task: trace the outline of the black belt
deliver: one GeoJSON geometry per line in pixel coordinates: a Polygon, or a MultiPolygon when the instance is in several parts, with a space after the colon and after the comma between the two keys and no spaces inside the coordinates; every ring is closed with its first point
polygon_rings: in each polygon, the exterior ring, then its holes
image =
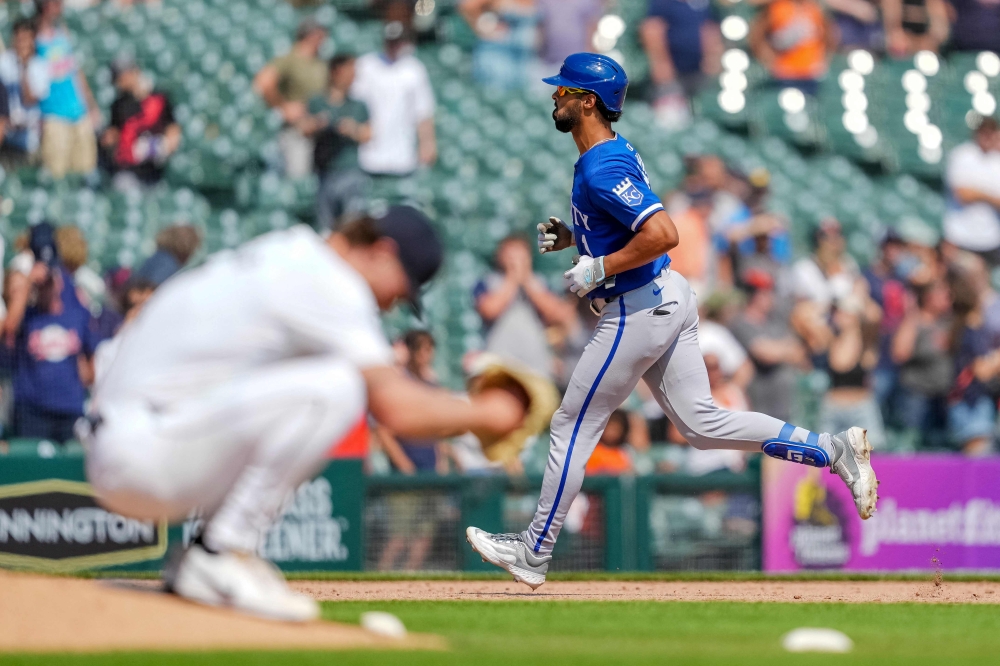
{"type": "Polygon", "coordinates": [[[616,295],[611,297],[606,298],[602,297],[597,297],[603,301],[603,305],[599,311],[595,306],[595,301],[598,299],[592,299],[590,303],[590,309],[595,315],[600,316],[602,312],[604,307],[609,304],[615,302],[621,295],[616,295]]]}

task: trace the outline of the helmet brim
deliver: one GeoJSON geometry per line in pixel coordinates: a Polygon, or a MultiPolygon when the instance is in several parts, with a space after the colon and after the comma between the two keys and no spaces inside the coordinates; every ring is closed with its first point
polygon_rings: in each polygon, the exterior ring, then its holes
{"type": "Polygon", "coordinates": [[[554,86],[575,87],[580,87],[560,74],[554,76],[543,78],[542,81],[547,84],[554,86]]]}

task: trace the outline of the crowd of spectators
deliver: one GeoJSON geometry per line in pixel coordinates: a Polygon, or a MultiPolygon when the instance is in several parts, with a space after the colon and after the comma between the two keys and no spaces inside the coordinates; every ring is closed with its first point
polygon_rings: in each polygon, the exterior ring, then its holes
{"type": "Polygon", "coordinates": [[[284,125],[277,139],[282,162],[275,167],[288,178],[302,178],[316,173],[320,181],[315,214],[320,228],[328,230],[365,208],[373,179],[402,178],[434,163],[437,157],[434,121],[435,98],[425,66],[414,56],[412,3],[393,1],[384,7],[383,48],[378,52],[359,55],[340,52],[325,63],[318,55],[328,36],[327,29],[310,19],[300,24],[292,50],[268,63],[255,75],[254,88],[268,106],[280,112],[284,125]]]}
{"type": "MultiPolygon", "coordinates": [[[[73,438],[73,423],[82,414],[88,388],[114,358],[121,331],[157,287],[189,262],[202,241],[197,228],[180,222],[159,232],[154,253],[133,268],[118,268],[99,276],[89,265],[87,242],[78,228],[56,221],[33,224],[28,232],[14,241],[16,253],[4,272],[0,356],[0,422],[3,437],[43,438],[62,443],[73,438]]],[[[277,138],[282,160],[276,167],[289,178],[320,176],[316,222],[322,231],[366,209],[371,181],[404,177],[435,161],[434,96],[426,70],[413,53],[412,2],[390,0],[384,4],[384,46],[378,52],[359,55],[339,53],[327,62],[318,56],[329,33],[312,19],[301,23],[290,51],[264,66],[252,82],[255,90],[285,121],[277,138]]],[[[116,95],[109,108],[99,109],[72,47],[74,41],[63,20],[64,0],[36,0],[11,27],[9,47],[0,54],[0,164],[9,169],[38,168],[57,180],[74,175],[93,187],[104,180],[117,190],[142,192],[162,181],[169,159],[182,144],[182,131],[174,117],[172,101],[126,52],[108,64],[116,95]]],[[[404,442],[393,462],[400,462],[407,449],[404,442]]],[[[427,349],[424,338],[415,358],[427,349]]],[[[73,3],[74,10],[94,3],[73,3]]]]}
{"type": "MultiPolygon", "coordinates": [[[[0,422],[4,437],[42,438],[61,443],[73,438],[74,421],[82,415],[88,388],[113,357],[118,331],[135,314],[157,285],[184,266],[200,243],[200,235],[192,226],[178,225],[163,230],[157,238],[157,252],[134,270],[120,267],[100,276],[88,263],[88,244],[78,227],[41,221],[13,241],[15,253],[4,271],[0,357],[0,422]]],[[[35,0],[33,15],[13,23],[9,48],[0,55],[0,164],[9,169],[38,166],[57,179],[73,174],[95,182],[99,178],[98,165],[102,163],[117,188],[133,188],[154,184],[162,175],[165,162],[179,145],[181,133],[172,116],[170,99],[152,87],[138,67],[128,58],[117,59],[110,68],[118,95],[105,115],[96,103],[74,53],[73,41],[62,20],[63,0],[35,0]]]]}
{"type": "MultiPolygon", "coordinates": [[[[991,0],[751,0],[756,12],[749,25],[749,41],[754,57],[764,66],[775,86],[796,88],[814,95],[834,53],[861,48],[893,58],[909,58],[919,51],[1000,51],[1000,6],[991,0]]],[[[473,75],[484,85],[502,89],[530,89],[539,77],[552,73],[566,55],[576,51],[613,49],[616,43],[598,30],[600,18],[613,9],[605,0],[462,0],[457,7],[478,40],[473,55],[473,75]]],[[[655,107],[659,123],[670,130],[684,128],[692,118],[691,100],[720,72],[724,43],[715,6],[706,0],[649,0],[645,16],[638,28],[638,38],[649,65],[648,94],[655,107]]]]}
{"type": "MultiPolygon", "coordinates": [[[[797,88],[814,95],[834,53],[860,48],[895,58],[909,58],[919,51],[1000,51],[1000,6],[991,0],[751,0],[757,11],[748,29],[753,56],[764,66],[776,86],[797,88]]],[[[597,30],[601,16],[613,8],[603,0],[462,0],[458,7],[477,38],[473,64],[475,77],[483,84],[503,89],[529,89],[535,80],[554,71],[567,53],[586,50],[608,51],[615,43],[597,30]]],[[[716,9],[706,0],[648,0],[647,13],[638,30],[639,41],[649,64],[649,94],[661,126],[676,130],[688,125],[692,116],[691,101],[720,70],[724,44],[716,9]]]]}
{"type": "Polygon", "coordinates": [[[108,110],[102,110],[96,102],[73,49],[73,39],[63,22],[64,0],[34,0],[32,16],[15,20],[12,26],[9,47],[0,54],[0,164],[9,169],[39,166],[57,180],[73,174],[95,184],[106,174],[120,190],[154,185],[162,177],[167,161],[180,145],[182,133],[173,118],[171,101],[164,92],[153,89],[149,79],[130,58],[122,56],[110,64],[111,73],[118,95],[108,110]]]}
{"type": "MultiPolygon", "coordinates": [[[[950,152],[946,174],[950,202],[941,234],[913,220],[888,229],[875,260],[863,271],[851,257],[840,222],[825,218],[807,235],[808,255],[793,261],[792,224],[768,205],[769,174],[763,170],[739,174],[716,155],[689,155],[680,187],[661,195],[683,239],[671,266],[695,286],[701,306],[700,340],[714,398],[729,409],[752,409],[834,433],[859,423],[878,449],[946,448],[976,455],[994,450],[1000,380],[1000,302],[989,279],[1000,260],[1000,127],[987,118],[968,142],[950,152]]],[[[434,97],[427,71],[414,54],[413,2],[381,2],[383,44],[377,52],[320,58],[330,34],[322,24],[307,19],[298,28],[290,51],[266,64],[252,82],[257,95],[281,116],[278,171],[290,178],[317,177],[316,226],[325,231],[366,210],[375,183],[408,176],[435,163],[434,97]]],[[[158,235],[156,252],[138,267],[97,275],[88,267],[86,242],[76,228],[41,223],[21,240],[5,274],[3,338],[7,435],[69,439],[89,385],[115,355],[116,336],[158,286],[192,259],[201,239],[194,227],[177,224],[158,235]]],[[[1,160],[5,166],[39,165],[58,178],[72,173],[93,177],[101,166],[119,190],[155,186],[182,140],[171,101],[129,57],[116,58],[110,67],[117,95],[109,109],[99,110],[75,59],[58,0],[37,0],[35,16],[13,24],[10,47],[0,55],[1,160]]],[[[761,2],[750,28],[751,48],[777,84],[813,93],[834,51],[859,45],[899,57],[917,50],[1000,48],[1000,30],[983,30],[1000,19],[995,2],[963,1],[776,0],[761,2]]],[[[533,269],[534,245],[526,236],[513,235],[498,243],[492,265],[469,296],[482,322],[483,351],[527,367],[564,389],[597,321],[585,302],[533,269]]],[[[484,85],[519,90],[553,70],[569,52],[593,49],[606,4],[601,0],[463,0],[457,7],[477,37],[472,73],[484,85]]],[[[693,0],[651,0],[637,34],[649,60],[650,91],[661,120],[681,126],[690,114],[688,102],[718,70],[723,40],[710,3],[693,0]]],[[[744,454],[692,451],[641,385],[613,418],[593,460],[593,469],[613,473],[742,469],[744,454]]],[[[490,469],[469,441],[407,442],[375,427],[376,464],[404,474],[490,469]]],[[[435,340],[427,330],[413,330],[399,341],[400,366],[418,380],[434,384],[435,340]]]]}
{"type": "Polygon", "coordinates": [[[88,266],[88,244],[77,226],[58,226],[42,221],[14,241],[16,252],[4,272],[0,353],[0,420],[4,437],[39,438],[61,443],[74,438],[74,423],[83,413],[88,389],[113,360],[121,329],[132,319],[157,286],[183,267],[200,245],[200,234],[191,226],[182,224],[166,227],[157,237],[157,251],[133,270],[126,268],[113,269],[101,277],[88,266]]]}
{"type": "Polygon", "coordinates": [[[763,5],[751,26],[751,45],[755,55],[767,69],[776,82],[790,81],[807,92],[814,90],[815,82],[825,74],[829,58],[836,52],[862,48],[894,58],[905,59],[920,51],[941,52],[946,49],[957,51],[1000,50],[1000,7],[988,0],[828,0],[764,0],[754,4],[763,5]]]}

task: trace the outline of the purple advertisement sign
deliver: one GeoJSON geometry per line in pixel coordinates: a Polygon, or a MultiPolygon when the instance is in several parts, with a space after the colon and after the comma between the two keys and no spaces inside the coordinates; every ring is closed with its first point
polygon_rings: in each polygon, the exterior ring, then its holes
{"type": "Polygon", "coordinates": [[[784,572],[814,569],[835,569],[859,571],[923,570],[975,570],[1000,569],[1000,458],[976,460],[950,455],[893,456],[875,454],[872,461],[880,483],[878,512],[866,522],[858,517],[849,491],[837,476],[823,470],[765,458],[763,473],[764,529],[763,560],[765,571],[784,572]]]}

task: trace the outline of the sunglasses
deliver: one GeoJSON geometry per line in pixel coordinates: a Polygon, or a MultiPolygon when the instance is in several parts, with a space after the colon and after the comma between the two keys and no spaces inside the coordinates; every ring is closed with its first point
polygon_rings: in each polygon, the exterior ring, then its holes
{"type": "Polygon", "coordinates": [[[592,94],[591,91],[586,90],[578,88],[568,87],[562,86],[558,86],[556,91],[558,96],[561,97],[565,96],[567,94],[592,94]]]}

